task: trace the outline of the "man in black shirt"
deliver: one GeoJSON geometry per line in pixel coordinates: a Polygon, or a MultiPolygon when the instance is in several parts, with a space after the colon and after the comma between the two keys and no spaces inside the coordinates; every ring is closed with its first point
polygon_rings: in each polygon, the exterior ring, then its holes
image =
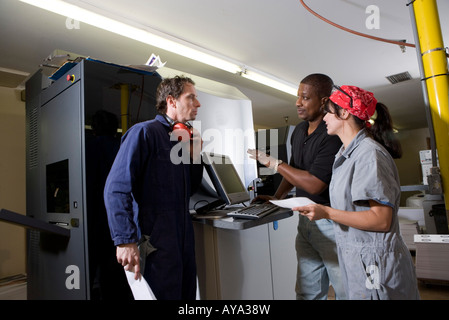
{"type": "MultiPolygon", "coordinates": [[[[296,197],[306,197],[317,203],[329,205],[329,197],[328,186],[330,182],[332,173],[332,166],[335,156],[341,145],[340,139],[336,136],[329,136],[323,119],[324,115],[323,108],[332,90],[333,82],[327,75],[319,74],[311,74],[303,79],[299,86],[296,104],[298,116],[302,121],[296,127],[291,137],[292,153],[289,165],[255,150],[249,150],[250,156],[266,166],[281,174],[283,178],[274,196],[259,195],[255,200],[269,200],[285,198],[293,187],[296,187],[296,197]]],[[[327,299],[330,284],[332,284],[337,299],[344,299],[344,292],[341,281],[333,227],[332,222],[327,220],[312,221],[300,215],[296,243],[296,247],[298,263],[296,290],[297,299],[311,300],[316,299],[327,299]]]]}

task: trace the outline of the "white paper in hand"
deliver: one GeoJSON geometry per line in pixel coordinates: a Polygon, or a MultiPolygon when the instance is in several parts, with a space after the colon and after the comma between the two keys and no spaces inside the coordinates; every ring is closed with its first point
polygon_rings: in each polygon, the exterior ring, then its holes
{"type": "Polygon", "coordinates": [[[295,207],[304,206],[310,204],[314,204],[315,202],[305,197],[292,197],[294,198],[289,198],[282,200],[270,200],[272,203],[280,207],[291,209],[295,207]]]}
{"type": "Polygon", "coordinates": [[[130,287],[132,291],[135,300],[156,300],[156,298],[154,294],[146,281],[142,275],[140,278],[141,279],[135,280],[134,275],[135,277],[135,273],[130,271],[124,270],[130,287]]]}

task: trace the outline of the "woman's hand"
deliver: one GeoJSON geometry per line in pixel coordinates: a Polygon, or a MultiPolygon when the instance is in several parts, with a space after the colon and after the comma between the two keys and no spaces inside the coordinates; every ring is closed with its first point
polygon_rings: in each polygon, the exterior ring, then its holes
{"type": "Polygon", "coordinates": [[[293,211],[298,211],[300,215],[306,216],[309,220],[313,221],[323,219],[327,219],[329,218],[325,206],[318,204],[309,204],[309,205],[297,207],[292,208],[293,211]]]}

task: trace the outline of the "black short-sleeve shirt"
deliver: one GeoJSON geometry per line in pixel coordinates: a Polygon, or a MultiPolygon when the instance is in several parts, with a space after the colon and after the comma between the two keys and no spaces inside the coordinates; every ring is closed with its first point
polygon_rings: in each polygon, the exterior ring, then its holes
{"type": "MultiPolygon", "coordinates": [[[[341,142],[338,136],[331,136],[327,134],[326,124],[323,120],[311,135],[307,134],[309,124],[306,120],[297,125],[293,132],[291,137],[292,153],[290,161],[290,166],[299,169],[307,171],[328,185],[329,185],[332,174],[332,167],[336,154],[341,146],[341,142]]],[[[302,189],[296,188],[296,196],[301,197],[307,197],[317,203],[325,204],[329,204],[329,192],[328,188],[319,195],[312,195],[302,189]]]]}

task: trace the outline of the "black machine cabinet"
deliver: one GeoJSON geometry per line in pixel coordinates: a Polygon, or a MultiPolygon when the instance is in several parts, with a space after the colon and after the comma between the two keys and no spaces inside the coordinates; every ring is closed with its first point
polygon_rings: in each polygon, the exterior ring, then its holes
{"type": "Polygon", "coordinates": [[[156,113],[155,104],[156,89],[161,80],[160,75],[88,59],[76,64],[49,86],[43,89],[46,80],[41,71],[35,73],[26,83],[27,217],[70,230],[69,237],[28,229],[27,238],[27,253],[28,299],[85,299],[132,298],[122,267],[115,260],[115,249],[109,234],[102,196],[105,178],[119,145],[121,135],[133,124],[155,118],[156,113]]]}

